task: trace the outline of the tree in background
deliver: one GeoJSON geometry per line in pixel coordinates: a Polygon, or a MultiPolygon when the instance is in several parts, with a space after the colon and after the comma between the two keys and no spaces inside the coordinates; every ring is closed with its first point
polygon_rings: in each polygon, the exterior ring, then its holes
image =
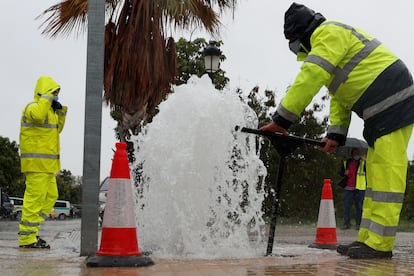
{"type": "MultiPolygon", "coordinates": [[[[178,28],[202,27],[212,34],[218,33],[220,23],[218,14],[228,9],[234,10],[237,0],[177,0],[173,1],[157,0],[150,1],[142,0],[105,0],[106,9],[109,16],[105,29],[104,88],[104,98],[111,108],[111,113],[118,122],[117,134],[121,141],[129,140],[131,134],[138,135],[143,122],[156,111],[156,108],[171,90],[171,85],[176,81],[177,71],[177,58],[175,44],[172,37],[167,37],[166,32],[167,27],[171,26],[178,28]],[[213,10],[213,6],[217,7],[218,11],[213,10]]],[[[47,17],[44,22],[45,28],[43,33],[52,37],[60,35],[67,35],[75,29],[79,33],[86,29],[88,0],[65,0],[60,3],[52,6],[43,12],[42,16],[47,17]]]]}
{"type": "MultiPolygon", "coordinates": [[[[326,178],[333,180],[332,187],[335,181],[338,177],[337,173],[340,162],[336,155],[331,154],[327,154],[314,147],[304,145],[299,148],[290,155],[287,159],[285,172],[284,193],[281,203],[287,217],[294,217],[304,219],[312,219],[316,222],[318,214],[323,184],[326,178]]],[[[326,116],[320,123],[315,116],[315,112],[320,110],[320,106],[316,104],[312,109],[305,110],[301,115],[300,120],[289,129],[291,134],[303,137],[319,140],[325,132],[327,121],[326,116]]],[[[342,192],[337,195],[342,197],[342,192]]]]}
{"type": "Polygon", "coordinates": [[[10,142],[9,138],[0,136],[0,186],[6,193],[10,195],[22,195],[24,192],[24,179],[20,169],[20,164],[19,149],[17,143],[14,141],[10,142]]]}
{"type": "Polygon", "coordinates": [[[401,214],[401,217],[406,219],[409,220],[413,220],[414,218],[414,161],[409,161],[407,172],[407,183],[404,200],[403,206],[401,214]]]}
{"type": "Polygon", "coordinates": [[[81,179],[82,178],[73,176],[70,170],[61,170],[57,177],[56,177],[59,195],[59,199],[62,200],[66,200],[77,204],[81,202],[81,179]]]}

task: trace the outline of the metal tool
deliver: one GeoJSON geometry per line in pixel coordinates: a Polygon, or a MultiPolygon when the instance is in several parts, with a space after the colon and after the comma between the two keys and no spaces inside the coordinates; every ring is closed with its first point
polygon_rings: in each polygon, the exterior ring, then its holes
{"type": "Polygon", "coordinates": [[[284,135],[281,133],[276,133],[243,127],[236,126],[235,131],[240,130],[242,132],[260,135],[267,137],[270,141],[277,151],[279,155],[279,162],[278,169],[277,178],[274,189],[275,193],[271,211],[271,220],[269,228],[268,244],[267,246],[266,257],[272,254],[277,217],[279,210],[280,194],[281,190],[283,173],[285,165],[285,160],[286,156],[293,152],[295,149],[304,144],[308,144],[321,147],[325,147],[325,143],[317,140],[291,135],[284,135]]]}

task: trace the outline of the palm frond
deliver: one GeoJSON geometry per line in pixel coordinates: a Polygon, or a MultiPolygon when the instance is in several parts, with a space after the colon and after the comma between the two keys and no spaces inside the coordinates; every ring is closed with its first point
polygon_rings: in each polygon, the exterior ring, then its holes
{"type": "Polygon", "coordinates": [[[234,9],[237,0],[219,0],[215,1],[205,0],[181,0],[177,1],[163,0],[155,0],[156,4],[163,10],[165,23],[167,25],[172,25],[176,28],[180,28],[189,29],[194,27],[199,28],[204,27],[209,32],[213,34],[217,34],[220,26],[219,13],[228,8],[234,9]],[[219,9],[217,12],[212,8],[213,3],[217,3],[219,9]]]}
{"type": "Polygon", "coordinates": [[[67,36],[73,31],[78,35],[85,32],[86,28],[87,18],[88,0],[67,0],[58,4],[51,6],[35,19],[46,18],[40,27],[45,27],[41,34],[46,35],[52,38],[56,38],[58,35],[67,36]]]}
{"type": "MultiPolygon", "coordinates": [[[[42,34],[52,38],[59,36],[67,37],[74,32],[76,36],[85,33],[87,29],[87,22],[88,0],[65,0],[50,7],[41,13],[36,19],[46,18],[40,26],[40,28],[44,27],[42,34]]],[[[118,4],[121,0],[105,0],[105,5],[107,13],[112,13],[115,11],[118,4]]]]}
{"type": "Polygon", "coordinates": [[[176,28],[180,27],[186,29],[194,27],[199,27],[204,26],[208,32],[213,33],[217,31],[219,24],[219,20],[217,14],[210,7],[205,1],[195,0],[187,0],[183,1],[163,1],[165,5],[163,8],[166,24],[171,24],[176,28]]]}

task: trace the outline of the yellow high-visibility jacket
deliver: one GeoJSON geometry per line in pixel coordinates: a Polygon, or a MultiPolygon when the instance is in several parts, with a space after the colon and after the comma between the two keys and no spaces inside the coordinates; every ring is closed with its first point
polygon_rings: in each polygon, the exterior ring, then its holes
{"type": "Polygon", "coordinates": [[[20,148],[21,172],[41,172],[56,173],[60,171],[60,142],[59,135],[64,126],[66,117],[67,107],[63,106],[61,110],[54,111],[51,106],[53,99],[52,93],[61,88],[51,77],[41,77],[38,81],[34,93],[34,101],[29,103],[24,109],[21,117],[20,140],[20,148]]]}
{"type": "MultiPolygon", "coordinates": [[[[356,184],[355,188],[359,190],[366,190],[366,161],[361,159],[358,162],[356,174],[356,184]]],[[[350,159],[343,161],[343,170],[342,175],[344,171],[348,169],[348,162],[350,162],[350,159]]]]}
{"type": "Polygon", "coordinates": [[[313,98],[320,90],[323,85],[328,88],[331,100],[330,105],[330,123],[327,136],[331,133],[338,134],[345,139],[351,119],[351,111],[355,111],[365,122],[364,137],[371,147],[377,138],[410,124],[414,122],[414,90],[412,77],[405,65],[385,46],[364,31],[336,21],[325,21],[315,29],[310,38],[311,50],[305,58],[300,72],[277,108],[276,113],[289,122],[293,122],[297,120],[300,114],[309,104],[313,98]]]}

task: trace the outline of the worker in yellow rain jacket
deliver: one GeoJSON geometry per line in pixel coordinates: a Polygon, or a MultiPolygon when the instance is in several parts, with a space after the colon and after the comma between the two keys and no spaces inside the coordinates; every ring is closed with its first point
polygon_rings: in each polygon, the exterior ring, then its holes
{"type": "Polygon", "coordinates": [[[366,166],[365,157],[360,155],[360,148],[352,148],[351,153],[351,157],[344,161],[341,167],[339,174],[346,179],[345,184],[343,188],[344,210],[344,225],[342,230],[346,230],[351,228],[351,213],[352,205],[355,205],[355,229],[359,231],[362,218],[362,208],[365,194],[366,186],[366,166]]]}
{"type": "Polygon", "coordinates": [[[58,100],[58,95],[60,91],[60,85],[55,82],[51,77],[43,76],[38,79],[35,89],[33,101],[28,104],[24,109],[21,117],[20,140],[20,148],[21,170],[25,175],[26,181],[26,187],[24,196],[21,221],[19,227],[19,247],[24,248],[50,249],[49,243],[38,237],[41,224],[49,215],[58,197],[58,191],[56,181],[56,175],[60,170],[60,141],[59,136],[64,126],[66,117],[67,107],[60,104],[58,100]]]}
{"type": "Polygon", "coordinates": [[[339,245],[337,251],[341,254],[354,258],[391,258],[406,185],[407,157],[407,147],[412,132],[414,120],[414,89],[412,76],[404,63],[379,41],[361,29],[336,21],[326,20],[324,16],[301,4],[293,3],[285,13],[284,33],[289,42],[289,48],[303,64],[299,73],[279,105],[269,124],[260,129],[266,131],[281,132],[286,135],[290,125],[298,119],[301,113],[323,86],[328,88],[330,96],[330,125],[327,130],[327,135],[323,140],[327,144],[320,150],[333,153],[338,146],[344,145],[346,139],[352,111],[364,120],[364,137],[369,145],[366,163],[367,188],[363,208],[362,220],[356,241],[349,245],[339,245]]]}

